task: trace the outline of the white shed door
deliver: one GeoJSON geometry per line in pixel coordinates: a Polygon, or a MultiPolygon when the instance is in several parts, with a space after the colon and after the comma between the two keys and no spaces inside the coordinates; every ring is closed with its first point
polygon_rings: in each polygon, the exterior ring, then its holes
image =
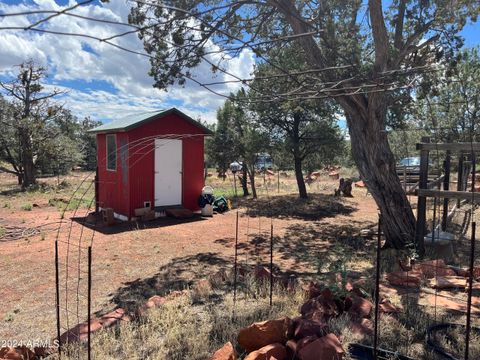
{"type": "Polygon", "coordinates": [[[164,139],[155,139],[155,175],[154,179],[155,183],[155,206],[160,206],[181,205],[182,201],[182,140],[164,139]]]}

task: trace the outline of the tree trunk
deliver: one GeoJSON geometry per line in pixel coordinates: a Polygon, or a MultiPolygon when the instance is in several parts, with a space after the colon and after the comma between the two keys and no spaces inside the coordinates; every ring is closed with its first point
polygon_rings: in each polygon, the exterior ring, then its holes
{"type": "Polygon", "coordinates": [[[382,216],[382,227],[386,240],[386,247],[393,247],[401,250],[408,244],[414,244],[415,224],[415,218],[408,200],[396,171],[395,159],[390,149],[382,117],[382,112],[366,111],[351,112],[345,111],[350,134],[353,156],[361,177],[376,202],[382,216]]]}
{"type": "Polygon", "coordinates": [[[25,189],[32,185],[36,183],[36,171],[33,159],[33,154],[31,142],[30,137],[28,131],[24,131],[20,136],[21,145],[22,149],[22,161],[23,175],[22,188],[25,189]]]}
{"type": "Polygon", "coordinates": [[[252,195],[252,196],[255,200],[257,197],[256,189],[255,184],[255,169],[253,164],[249,169],[248,165],[244,164],[247,168],[247,172],[249,176],[251,185],[252,195]]]}
{"type": "Polygon", "coordinates": [[[22,186],[24,188],[26,188],[36,183],[36,180],[35,169],[32,157],[28,157],[30,158],[24,159],[23,164],[24,170],[22,186]]]}
{"type": "Polygon", "coordinates": [[[242,177],[241,184],[243,192],[243,196],[245,197],[249,195],[247,177],[247,169],[245,163],[243,167],[242,165],[242,177]]]}
{"type": "Polygon", "coordinates": [[[295,174],[298,188],[299,196],[299,197],[303,199],[307,199],[309,197],[308,196],[302,170],[302,161],[300,157],[298,155],[294,154],[294,160],[295,174]]]}

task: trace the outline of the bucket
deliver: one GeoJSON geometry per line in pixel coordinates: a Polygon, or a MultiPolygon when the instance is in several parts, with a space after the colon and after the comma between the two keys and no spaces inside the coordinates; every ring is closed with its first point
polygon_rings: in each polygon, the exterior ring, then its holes
{"type": "Polygon", "coordinates": [[[204,216],[213,216],[213,206],[211,204],[207,204],[202,208],[201,209],[201,215],[204,216]]]}

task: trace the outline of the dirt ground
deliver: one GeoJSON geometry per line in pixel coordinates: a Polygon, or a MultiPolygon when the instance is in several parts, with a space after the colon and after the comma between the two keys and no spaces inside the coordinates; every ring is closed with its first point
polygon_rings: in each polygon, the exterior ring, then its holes
{"type": "MultiPolygon", "coordinates": [[[[358,237],[360,230],[373,225],[377,219],[377,207],[364,188],[354,189],[354,198],[338,198],[332,196],[336,183],[326,178],[310,186],[312,195],[309,201],[299,201],[291,191],[293,179],[281,178],[280,194],[275,180],[266,181],[266,188],[259,178],[259,200],[233,200],[234,210],[205,219],[198,216],[187,220],[160,219],[147,223],[120,225],[94,232],[81,221],[89,211],[86,205],[66,213],[59,233],[61,312],[62,326],[68,327],[86,319],[86,291],[87,263],[86,246],[92,244],[92,298],[94,312],[103,312],[119,305],[127,307],[150,296],[188,287],[194,280],[204,277],[219,268],[233,268],[236,213],[239,212],[239,263],[251,265],[268,262],[270,226],[274,228],[274,262],[277,270],[303,279],[314,278],[323,273],[338,269],[340,263],[352,270],[370,268],[374,250],[358,237]]],[[[66,178],[69,189],[22,194],[14,192],[15,180],[3,174],[0,180],[2,187],[0,198],[0,228],[16,228],[17,239],[4,239],[0,244],[2,291],[0,299],[0,339],[29,340],[51,339],[55,334],[55,283],[54,246],[58,225],[62,218],[58,205],[50,200],[63,201],[81,181],[81,176],[66,178]],[[42,225],[34,232],[30,229],[42,225]]],[[[208,181],[216,187],[217,192],[232,193],[229,181],[220,183],[216,179],[208,181]]],[[[50,179],[57,184],[62,180],[50,179]]]]}

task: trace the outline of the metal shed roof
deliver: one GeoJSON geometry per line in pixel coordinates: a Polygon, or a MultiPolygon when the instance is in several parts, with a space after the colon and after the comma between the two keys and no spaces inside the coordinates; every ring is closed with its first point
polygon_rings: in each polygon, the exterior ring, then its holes
{"type": "Polygon", "coordinates": [[[128,131],[149,122],[163,117],[173,113],[181,117],[195,126],[203,130],[207,134],[212,134],[212,131],[200,123],[179,110],[175,108],[169,108],[171,109],[138,113],[127,116],[99,126],[88,131],[92,133],[121,132],[128,131]]]}

